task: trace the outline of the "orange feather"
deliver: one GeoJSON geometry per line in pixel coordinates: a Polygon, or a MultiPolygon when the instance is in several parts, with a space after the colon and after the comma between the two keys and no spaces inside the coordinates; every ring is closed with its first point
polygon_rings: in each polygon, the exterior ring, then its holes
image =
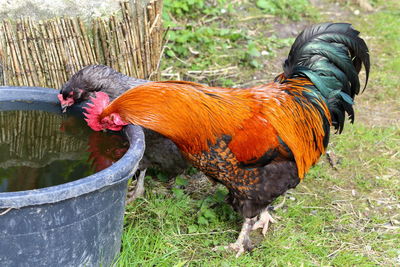
{"type": "MultiPolygon", "coordinates": [[[[323,120],[317,109],[305,100],[306,105],[302,105],[285,91],[290,90],[301,93],[305,88],[300,86],[311,84],[308,80],[299,78],[284,84],[272,83],[256,87],[244,89],[237,89],[210,87],[190,82],[155,82],[142,85],[128,91],[116,99],[102,112],[101,119],[113,113],[118,113],[123,120],[158,132],[174,141],[185,155],[195,155],[208,151],[210,145],[215,144],[216,140],[224,135],[232,137],[228,147],[240,162],[252,162],[260,157],[267,151],[271,149],[283,150],[279,138],[289,147],[293,154],[298,168],[299,177],[303,178],[305,173],[319,158],[324,151],[323,141],[324,135],[323,120]]],[[[319,104],[330,121],[329,112],[322,99],[319,104]]]]}

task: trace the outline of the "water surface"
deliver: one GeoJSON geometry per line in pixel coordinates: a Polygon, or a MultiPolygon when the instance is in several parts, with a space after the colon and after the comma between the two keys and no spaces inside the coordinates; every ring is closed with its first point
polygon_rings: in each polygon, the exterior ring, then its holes
{"type": "Polygon", "coordinates": [[[124,137],[117,133],[94,132],[88,127],[83,119],[72,116],[61,115],[49,112],[33,110],[0,111],[0,192],[6,192],[36,189],[66,183],[92,174],[106,168],[122,157],[129,147],[129,143],[124,137]]]}

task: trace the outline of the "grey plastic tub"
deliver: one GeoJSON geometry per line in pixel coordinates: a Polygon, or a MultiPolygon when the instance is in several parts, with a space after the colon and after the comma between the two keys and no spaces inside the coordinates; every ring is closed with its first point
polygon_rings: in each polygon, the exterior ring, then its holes
{"type": "MultiPolygon", "coordinates": [[[[125,200],[128,180],[136,170],[144,152],[144,137],[142,129],[138,126],[128,125],[124,130],[130,143],[130,147],[124,156],[113,165],[93,175],[71,182],[56,186],[26,191],[0,193],[0,266],[111,266],[120,250],[125,200]]],[[[0,110],[24,110],[29,109],[42,110],[60,113],[60,109],[57,98],[57,90],[47,88],[19,87],[0,87],[0,110]]]]}

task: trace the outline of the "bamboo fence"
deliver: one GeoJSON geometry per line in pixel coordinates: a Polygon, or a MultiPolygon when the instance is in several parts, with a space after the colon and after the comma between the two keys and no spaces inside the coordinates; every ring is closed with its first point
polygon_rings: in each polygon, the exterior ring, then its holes
{"type": "Polygon", "coordinates": [[[31,86],[37,86],[55,88],[59,88],[77,71],[84,66],[92,64],[105,64],[129,76],[143,79],[158,80],[160,76],[159,65],[164,43],[164,36],[161,22],[162,0],[153,0],[145,4],[139,0],[132,0],[128,2],[120,2],[121,10],[108,18],[96,18],[86,24],[79,17],[69,18],[58,18],[42,21],[34,21],[30,18],[21,18],[16,21],[4,20],[0,25],[0,85],[31,86]]]}

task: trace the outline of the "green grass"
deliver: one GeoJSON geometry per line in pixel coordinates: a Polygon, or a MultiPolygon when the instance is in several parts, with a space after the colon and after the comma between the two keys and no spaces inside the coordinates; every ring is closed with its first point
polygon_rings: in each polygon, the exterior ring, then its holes
{"type": "Polygon", "coordinates": [[[262,70],[264,66],[263,59],[274,57],[276,49],[287,47],[293,42],[293,38],[279,38],[268,33],[268,38],[265,38],[266,32],[273,29],[267,24],[260,24],[253,20],[267,16],[277,16],[284,21],[291,19],[314,18],[316,13],[310,4],[305,0],[285,1],[269,0],[247,1],[230,3],[226,0],[211,1],[197,0],[185,0],[183,1],[164,1],[164,17],[165,25],[169,28],[168,41],[165,52],[165,58],[162,62],[162,69],[164,69],[164,77],[171,79],[182,79],[202,82],[213,85],[234,86],[238,77],[239,69],[241,73],[245,72],[249,76],[256,70],[262,70]],[[301,12],[295,12],[298,8],[301,12]]]}
{"type": "MultiPolygon", "coordinates": [[[[372,64],[370,82],[364,94],[356,99],[356,122],[353,126],[347,122],[343,134],[332,136],[329,150],[334,151],[339,163],[333,169],[325,156],[309,172],[304,181],[295,189],[287,193],[284,206],[272,214],[280,220],[270,228],[265,238],[258,232],[252,233],[252,237],[258,247],[236,259],[232,253],[210,250],[217,245],[226,245],[236,239],[242,220],[224,201],[226,190],[221,186],[214,187],[207,182],[179,177],[173,184],[147,176],[145,198],[138,200],[126,208],[123,247],[116,266],[350,266],[400,266],[400,131],[399,127],[400,33],[400,7],[397,1],[373,1],[376,12],[355,16],[350,14],[344,20],[352,22],[365,38],[370,48],[372,64]]],[[[261,16],[273,13],[276,19],[285,23],[298,23],[295,18],[278,9],[275,13],[259,6],[273,1],[241,2],[243,9],[233,5],[227,9],[228,14],[221,19],[220,8],[226,1],[205,2],[198,0],[185,1],[193,6],[200,5],[196,12],[188,14],[184,7],[172,7],[183,11],[171,10],[176,26],[181,29],[173,31],[175,35],[168,44],[176,54],[166,55],[162,66],[171,68],[166,73],[179,73],[179,77],[221,85],[233,84],[237,86],[245,84],[255,76],[259,79],[268,79],[275,74],[264,72],[264,77],[258,76],[269,68],[268,62],[279,64],[273,70],[279,70],[281,59],[275,59],[283,47],[285,55],[292,39],[281,39],[273,35],[273,23],[267,25],[261,16]],[[224,68],[234,66],[238,69],[232,74],[194,75],[191,71],[224,68]],[[246,60],[246,54],[250,54],[263,66],[252,66],[251,57],[246,60]],[[185,42],[179,43],[180,33],[190,32],[185,42]],[[244,32],[249,29],[257,30],[262,27],[266,29],[246,36],[244,32]],[[272,54],[265,56],[257,54],[268,48],[272,54]],[[201,52],[200,56],[187,51],[189,47],[201,52]],[[223,25],[230,25],[224,33],[223,25]],[[197,28],[201,23],[205,28],[197,28]]],[[[313,21],[325,21],[330,19],[322,12],[316,16],[310,16],[306,2],[298,1],[305,9],[296,16],[313,21]]],[[[352,5],[339,8],[346,9],[357,9],[352,5]]],[[[166,0],[166,4],[177,3],[166,0]]],[[[283,201],[283,196],[275,202],[283,201]]]]}
{"type": "Polygon", "coordinates": [[[371,72],[371,82],[375,85],[379,85],[378,90],[370,95],[379,102],[384,102],[390,99],[395,100],[400,100],[399,91],[400,85],[398,81],[400,70],[400,31],[397,29],[400,21],[400,3],[396,1],[378,1],[377,6],[385,9],[358,20],[355,25],[362,31],[362,33],[371,39],[366,41],[371,44],[372,63],[376,66],[376,69],[371,72]]]}

